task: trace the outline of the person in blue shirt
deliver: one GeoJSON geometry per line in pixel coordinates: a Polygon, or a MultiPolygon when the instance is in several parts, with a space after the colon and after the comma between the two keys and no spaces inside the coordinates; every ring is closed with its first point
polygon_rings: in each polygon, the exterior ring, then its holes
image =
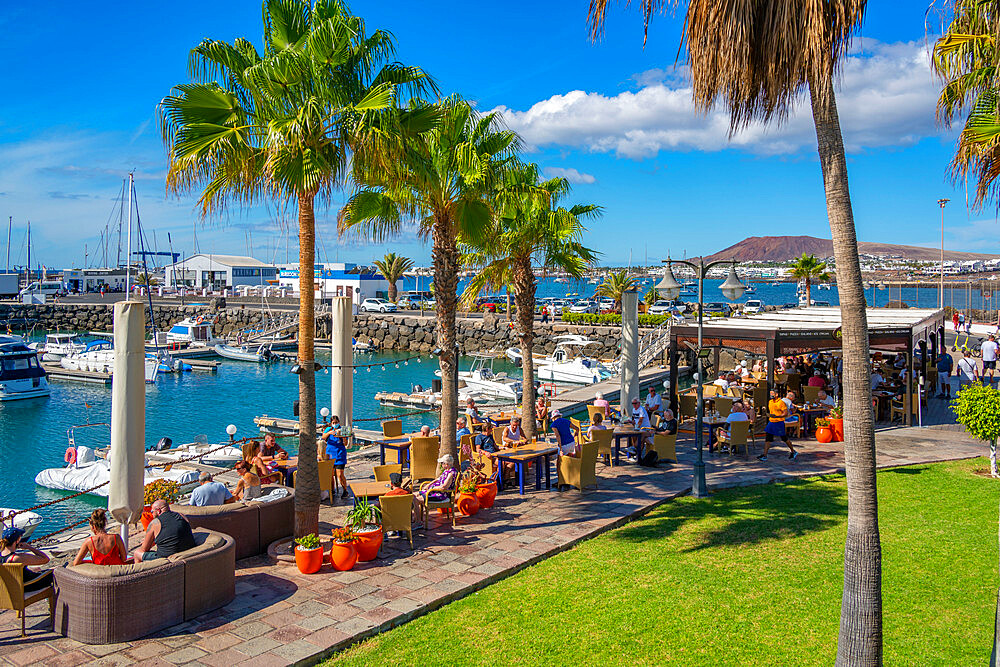
{"type": "Polygon", "coordinates": [[[202,472],[199,477],[200,485],[192,491],[189,502],[190,506],[213,506],[234,503],[235,499],[223,483],[213,481],[212,475],[206,472],[202,472]]]}
{"type": "Polygon", "coordinates": [[[467,421],[466,417],[461,416],[456,419],[456,448],[460,448],[462,436],[471,434],[471,432],[467,425],[467,421]]]}
{"type": "Polygon", "coordinates": [[[323,432],[322,439],[325,443],[325,455],[327,459],[332,459],[334,463],[334,493],[339,482],[342,490],[341,498],[345,500],[348,496],[346,476],[344,471],[347,463],[347,453],[342,434],[341,426],[337,415],[331,415],[330,420],[323,432]]]}
{"type": "Polygon", "coordinates": [[[940,383],[940,390],[936,397],[950,399],[951,395],[951,391],[950,376],[953,370],[953,360],[950,354],[946,351],[942,349],[936,360],[936,366],[940,383]]]}
{"type": "Polygon", "coordinates": [[[577,456],[577,448],[571,422],[567,418],[562,416],[561,412],[557,409],[553,409],[551,413],[552,420],[551,427],[557,438],[557,444],[560,455],[577,456]]]}

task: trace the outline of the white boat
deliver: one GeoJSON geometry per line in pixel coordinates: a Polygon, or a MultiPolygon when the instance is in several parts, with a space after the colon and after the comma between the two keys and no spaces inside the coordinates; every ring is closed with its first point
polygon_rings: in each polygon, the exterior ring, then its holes
{"type": "Polygon", "coordinates": [[[374,348],[370,342],[360,342],[352,338],[352,349],[354,353],[365,353],[373,351],[374,348]]]}
{"type": "Polygon", "coordinates": [[[219,343],[212,347],[218,355],[226,358],[241,361],[254,362],[259,363],[271,361],[275,358],[269,346],[265,345],[255,345],[247,344],[237,347],[219,343]]]}
{"type": "MultiPolygon", "coordinates": [[[[519,401],[522,393],[522,381],[509,377],[505,372],[495,373],[493,369],[493,355],[474,354],[472,368],[468,371],[459,371],[458,375],[460,382],[464,382],[466,388],[473,392],[497,398],[502,398],[519,401]]],[[[436,370],[434,374],[440,377],[442,371],[436,370]]]]}
{"type": "Polygon", "coordinates": [[[818,286],[819,289],[823,289],[828,290],[832,289],[831,285],[828,283],[820,283],[818,286]]]}
{"type": "MultiPolygon", "coordinates": [[[[51,468],[40,471],[35,478],[35,484],[51,489],[74,492],[78,492],[90,489],[111,479],[111,462],[107,459],[99,459],[94,456],[94,450],[85,446],[75,447],[77,461],[62,468],[51,468]]],[[[199,472],[192,470],[165,470],[161,468],[145,468],[144,485],[159,479],[171,480],[182,484],[197,481],[199,472]]],[[[98,496],[108,496],[109,484],[89,492],[98,496]]]]}
{"type": "Polygon", "coordinates": [[[6,401],[49,396],[50,392],[45,370],[40,365],[37,352],[29,347],[20,336],[0,336],[0,401],[6,401]]]}
{"type": "MultiPolygon", "coordinates": [[[[440,407],[441,403],[442,393],[428,389],[424,389],[421,385],[412,385],[410,393],[403,392],[381,391],[376,393],[374,397],[383,407],[394,407],[408,409],[431,409],[440,407]]],[[[487,405],[492,401],[498,400],[496,396],[489,395],[466,388],[460,388],[458,395],[458,405],[462,408],[470,397],[478,403],[487,405]]]]}
{"type": "Polygon", "coordinates": [[[751,284],[749,284],[745,286],[744,294],[756,294],[756,287],[751,284]]]}
{"type": "Polygon", "coordinates": [[[220,339],[216,339],[212,333],[212,322],[202,317],[193,318],[189,316],[173,325],[170,330],[166,332],[166,339],[168,344],[175,343],[211,347],[224,342],[220,339]]]}
{"type": "MultiPolygon", "coordinates": [[[[566,334],[555,337],[557,347],[551,356],[534,355],[535,374],[538,380],[579,384],[593,384],[614,377],[615,373],[595,358],[583,355],[579,349],[598,342],[576,334],[566,334]]],[[[521,363],[522,356],[519,348],[513,347],[507,349],[506,356],[516,363],[521,363]]]]}
{"type": "Polygon", "coordinates": [[[96,340],[87,344],[84,351],[64,356],[60,361],[60,365],[68,370],[73,370],[95,372],[112,373],[114,364],[114,353],[112,340],[96,340]]]}
{"type": "Polygon", "coordinates": [[[198,456],[196,461],[201,464],[219,467],[230,468],[243,458],[241,449],[235,446],[223,446],[219,443],[213,444],[208,443],[206,434],[195,436],[194,442],[173,447],[169,438],[162,438],[155,448],[146,452],[147,461],[163,462],[180,460],[198,456]]]}
{"type": "Polygon", "coordinates": [[[24,531],[24,538],[29,538],[37,527],[43,520],[39,514],[29,511],[21,511],[11,508],[0,507],[0,522],[3,526],[8,527],[12,524],[16,527],[24,531]],[[20,512],[11,519],[10,515],[17,512],[20,512]]]}
{"type": "Polygon", "coordinates": [[[55,334],[47,334],[44,341],[30,344],[28,346],[35,350],[41,355],[41,359],[47,361],[57,361],[67,355],[85,351],[86,344],[77,334],[61,333],[55,334]]]}

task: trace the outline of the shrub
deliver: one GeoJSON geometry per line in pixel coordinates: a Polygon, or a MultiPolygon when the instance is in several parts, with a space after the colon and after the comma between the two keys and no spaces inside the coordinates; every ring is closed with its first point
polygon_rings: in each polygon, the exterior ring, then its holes
{"type": "MultiPolygon", "coordinates": [[[[621,325],[622,321],[621,315],[616,313],[603,313],[599,314],[585,313],[571,313],[563,311],[562,316],[562,321],[571,324],[614,325],[621,325]]],[[[662,315],[639,314],[638,321],[640,326],[658,326],[664,322],[668,321],[672,316],[668,314],[662,315]]]]}
{"type": "Polygon", "coordinates": [[[962,389],[951,403],[952,409],[956,415],[958,421],[973,437],[990,443],[990,464],[992,476],[999,477],[996,462],[996,443],[1000,435],[1000,390],[992,386],[985,386],[981,384],[973,384],[962,389]]]}
{"type": "Polygon", "coordinates": [[[345,527],[336,529],[332,531],[331,536],[333,541],[339,544],[346,544],[358,541],[360,538],[350,527],[346,526],[345,527]]]}
{"type": "Polygon", "coordinates": [[[162,499],[169,503],[175,502],[180,494],[180,489],[178,483],[171,480],[159,479],[144,486],[144,505],[150,505],[157,500],[162,499]]]}
{"type": "Polygon", "coordinates": [[[315,533],[311,533],[299,538],[297,538],[293,541],[304,550],[309,550],[321,547],[319,536],[315,533]]]}

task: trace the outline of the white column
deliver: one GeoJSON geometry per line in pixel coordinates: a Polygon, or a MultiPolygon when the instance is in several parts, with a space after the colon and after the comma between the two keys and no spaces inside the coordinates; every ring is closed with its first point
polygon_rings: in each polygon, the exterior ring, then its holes
{"type": "Polygon", "coordinates": [[[344,428],[353,431],[352,419],[353,409],[353,383],[352,306],[350,297],[333,297],[331,311],[331,412],[338,416],[344,428]]]}
{"type": "Polygon", "coordinates": [[[622,364],[620,401],[623,417],[630,411],[630,403],[633,398],[640,397],[638,358],[638,291],[627,291],[622,296],[622,364]]]}
{"type": "Polygon", "coordinates": [[[145,395],[144,362],[145,304],[140,301],[122,301],[114,305],[114,367],[112,387],[111,430],[111,472],[108,501],[108,508],[113,517],[123,525],[123,532],[126,537],[127,524],[137,521],[143,508],[144,459],[145,441],[145,395]]]}

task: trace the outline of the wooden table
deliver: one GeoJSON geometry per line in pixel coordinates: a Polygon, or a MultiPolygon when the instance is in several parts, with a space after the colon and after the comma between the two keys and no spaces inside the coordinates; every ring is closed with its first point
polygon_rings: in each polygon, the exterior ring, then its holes
{"type": "MultiPolygon", "coordinates": [[[[532,462],[538,463],[544,461],[545,476],[547,489],[551,489],[550,470],[550,457],[558,453],[558,448],[543,442],[525,445],[515,449],[508,449],[502,450],[494,455],[498,462],[498,492],[503,489],[503,462],[514,463],[519,485],[519,494],[524,495],[525,477],[525,467],[532,462]]],[[[541,465],[536,465],[536,490],[541,490],[541,465]]]]}
{"type": "Polygon", "coordinates": [[[708,431],[708,450],[711,454],[715,439],[715,430],[720,427],[728,423],[727,418],[723,418],[718,415],[703,415],[703,425],[708,431]]]}
{"type": "Polygon", "coordinates": [[[391,488],[389,482],[375,481],[369,481],[365,482],[356,482],[349,484],[351,491],[355,498],[355,502],[360,498],[379,498],[386,494],[391,488]]]}
{"type": "Polygon", "coordinates": [[[641,457],[642,442],[644,433],[640,430],[629,426],[619,426],[614,429],[615,451],[615,465],[619,464],[621,443],[621,438],[627,438],[631,441],[634,437],[636,441],[636,460],[638,461],[641,457]]]}
{"type": "Polygon", "coordinates": [[[812,430],[812,425],[816,418],[823,416],[829,413],[831,407],[819,404],[804,404],[800,406],[796,406],[798,412],[800,416],[800,427],[802,427],[802,435],[805,435],[812,430]]]}
{"type": "Polygon", "coordinates": [[[412,443],[411,439],[414,434],[411,434],[379,441],[380,451],[380,461],[383,466],[386,462],[386,449],[394,449],[397,453],[397,462],[401,465],[409,461],[409,449],[412,443]]]}
{"type": "Polygon", "coordinates": [[[273,464],[279,471],[282,475],[285,486],[293,487],[292,477],[297,468],[297,456],[291,456],[285,459],[280,459],[272,457],[262,457],[263,462],[273,464]]]}

